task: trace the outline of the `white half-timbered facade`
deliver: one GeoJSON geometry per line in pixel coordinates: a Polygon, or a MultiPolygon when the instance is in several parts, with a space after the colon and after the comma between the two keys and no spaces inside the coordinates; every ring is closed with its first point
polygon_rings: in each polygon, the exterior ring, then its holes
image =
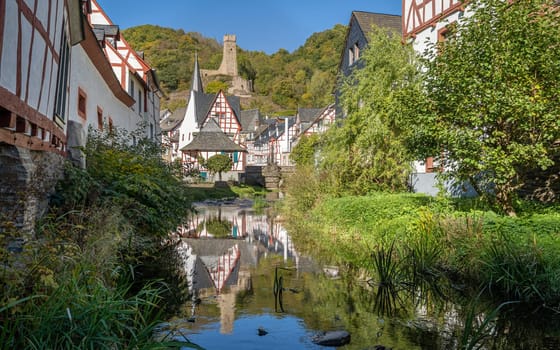
{"type": "Polygon", "coordinates": [[[209,115],[208,114],[207,118],[213,118],[217,121],[219,126],[223,132],[235,142],[240,143],[241,123],[234,110],[230,104],[223,91],[220,91],[216,96],[214,103],[212,103],[209,115]]]}
{"type": "MultiPolygon", "coordinates": [[[[430,47],[438,42],[445,40],[445,36],[449,29],[449,25],[458,21],[462,18],[469,15],[468,9],[466,9],[466,1],[456,0],[403,0],[403,14],[402,19],[403,39],[412,43],[415,50],[418,54],[423,55],[430,47]]],[[[431,156],[423,161],[417,161],[414,165],[416,173],[431,173],[439,171],[439,167],[431,156]]]]}
{"type": "Polygon", "coordinates": [[[428,47],[428,43],[435,43],[445,38],[448,25],[459,20],[464,16],[468,14],[464,0],[403,0],[403,11],[402,22],[403,36],[405,40],[412,40],[416,52],[423,54],[428,47]]]}
{"type": "Polygon", "coordinates": [[[68,90],[71,47],[83,39],[82,1],[38,0],[0,0],[0,142],[32,150],[53,152],[64,155],[66,151],[66,127],[68,107],[68,90]]]}
{"type": "Polygon", "coordinates": [[[222,90],[213,96],[199,91],[191,95],[184,120],[180,130],[180,138],[185,145],[181,147],[183,163],[186,169],[197,169],[206,175],[206,170],[199,162],[200,158],[205,160],[217,154],[227,154],[232,160],[231,172],[243,172],[246,165],[246,148],[241,143],[241,123],[237,115],[239,112],[238,99],[232,97],[228,98],[222,90]],[[197,110],[199,115],[193,115],[188,113],[197,110]],[[196,127],[189,129],[188,127],[193,125],[196,127]],[[209,102],[206,106],[203,101],[209,102]],[[200,112],[205,110],[208,112],[200,112]]]}
{"type": "Polygon", "coordinates": [[[207,170],[200,162],[201,158],[206,160],[217,154],[227,154],[232,160],[231,172],[237,174],[245,170],[246,162],[246,148],[243,143],[245,139],[241,134],[243,129],[240,117],[241,113],[240,100],[235,96],[226,96],[223,91],[213,94],[204,93],[197,56],[195,58],[195,63],[189,100],[187,104],[184,117],[179,128],[179,149],[182,155],[182,161],[187,174],[193,171],[199,171],[203,178],[207,178],[207,170]]]}
{"type": "MultiPolygon", "coordinates": [[[[95,0],[91,0],[91,12],[88,19],[102,43],[105,54],[121,86],[136,102],[130,107],[138,117],[137,125],[143,127],[145,131],[144,137],[154,140],[159,140],[161,132],[159,126],[160,99],[162,95],[157,77],[154,70],[146,63],[141,55],[133,49],[121,34],[119,30],[95,0]]],[[[113,118],[115,124],[120,123],[113,118]]]]}
{"type": "Polygon", "coordinates": [[[335,122],[336,114],[335,104],[332,104],[322,109],[308,125],[302,124],[300,126],[298,137],[302,134],[308,136],[315,134],[321,134],[327,131],[330,126],[335,122]]]}

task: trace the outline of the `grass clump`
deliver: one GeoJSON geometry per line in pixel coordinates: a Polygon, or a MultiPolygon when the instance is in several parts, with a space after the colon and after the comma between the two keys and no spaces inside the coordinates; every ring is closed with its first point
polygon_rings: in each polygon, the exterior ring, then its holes
{"type": "Polygon", "coordinates": [[[178,347],[177,343],[161,343],[152,339],[153,328],[187,294],[184,278],[171,268],[164,270],[162,266],[176,266],[180,263],[171,244],[162,244],[168,232],[176,228],[188,213],[191,203],[188,191],[178,176],[179,170],[161,160],[161,147],[145,139],[135,145],[129,144],[130,135],[114,129],[110,133],[90,133],[88,144],[83,150],[87,164],[85,170],[67,164],[65,179],[60,182],[48,213],[37,225],[34,239],[22,243],[20,251],[9,249],[9,243],[23,235],[13,228],[4,227],[0,252],[4,263],[0,272],[0,348],[35,349],[138,349],[178,347]]]}
{"type": "MultiPolygon", "coordinates": [[[[376,193],[360,196],[332,196],[320,191],[300,191],[297,186],[288,191],[287,203],[283,207],[288,221],[287,226],[297,242],[333,263],[348,265],[369,271],[374,276],[387,269],[378,263],[380,255],[384,257],[391,251],[391,261],[408,280],[448,278],[460,285],[473,286],[475,292],[482,289],[501,300],[515,300],[527,303],[554,305],[560,304],[560,258],[557,253],[560,248],[560,215],[550,208],[525,206],[527,210],[514,217],[500,215],[476,200],[455,200],[404,193],[376,193]],[[295,206],[299,212],[292,216],[295,206]]],[[[311,184],[315,190],[321,186],[311,184]]]]}

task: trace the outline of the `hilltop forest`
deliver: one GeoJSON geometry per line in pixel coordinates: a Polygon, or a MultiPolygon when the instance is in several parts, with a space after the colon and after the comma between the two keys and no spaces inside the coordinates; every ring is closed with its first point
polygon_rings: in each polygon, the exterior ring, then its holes
{"type": "MultiPolygon", "coordinates": [[[[298,107],[322,107],[334,101],[333,93],[340,57],[346,34],[346,26],[338,24],[331,29],[312,34],[301,47],[291,53],[284,49],[280,49],[276,53],[269,55],[261,51],[246,51],[238,47],[238,66],[240,74],[245,78],[253,81],[255,95],[251,98],[242,99],[243,109],[259,108],[265,114],[273,115],[293,112],[298,107]]],[[[168,108],[172,110],[185,104],[187,94],[192,76],[194,53],[197,52],[201,69],[218,69],[222,59],[222,47],[215,39],[207,38],[199,33],[150,25],[142,25],[124,30],[123,35],[136,50],[144,52],[146,59],[157,71],[163,87],[169,99],[163,102],[162,108],[168,108]]],[[[205,88],[210,91],[224,87],[225,82],[214,81],[205,88]]]]}

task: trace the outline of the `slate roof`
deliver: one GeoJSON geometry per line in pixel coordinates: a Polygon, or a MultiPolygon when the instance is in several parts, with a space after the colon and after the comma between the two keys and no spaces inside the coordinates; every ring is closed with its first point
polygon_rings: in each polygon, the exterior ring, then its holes
{"type": "Polygon", "coordinates": [[[231,152],[238,151],[245,152],[246,150],[231,140],[221,129],[215,120],[212,117],[202,128],[199,133],[195,135],[192,141],[181,149],[181,151],[197,151],[220,152],[220,151],[231,152]]]}
{"type": "Polygon", "coordinates": [[[240,118],[241,110],[241,105],[240,98],[237,96],[226,96],[226,98],[229,104],[235,113],[235,115],[239,118],[240,118]]]}
{"type": "Polygon", "coordinates": [[[303,124],[302,122],[302,126],[301,132],[302,134],[306,132],[326,111],[330,108],[335,108],[335,106],[336,105],[332,104],[322,109],[319,110],[321,111],[317,113],[315,117],[311,122],[303,124]]]}
{"type": "Polygon", "coordinates": [[[255,132],[259,125],[262,118],[259,109],[253,109],[251,110],[247,110],[241,111],[239,117],[242,127],[243,132],[246,133],[255,132]]]}
{"type": "MultiPolygon", "coordinates": [[[[203,122],[208,115],[217,97],[217,94],[209,94],[202,92],[197,91],[193,91],[194,95],[196,112],[196,116],[197,122],[200,126],[203,122]]],[[[235,114],[239,117],[241,110],[241,106],[239,97],[235,96],[226,96],[226,99],[235,114]]]]}
{"type": "Polygon", "coordinates": [[[368,33],[371,32],[372,24],[382,28],[386,28],[391,29],[395,31],[400,34],[402,33],[402,20],[400,15],[393,15],[376,13],[360,11],[353,11],[352,14],[356,19],[360,27],[367,38],[369,38],[368,33]]]}
{"type": "Polygon", "coordinates": [[[298,108],[298,116],[300,120],[300,122],[304,123],[305,122],[311,122],[315,120],[317,116],[317,114],[321,112],[324,109],[316,108],[298,108]]]}
{"type": "Polygon", "coordinates": [[[97,41],[104,41],[105,39],[105,31],[103,29],[99,29],[93,28],[93,31],[96,37],[97,41]]]}
{"type": "Polygon", "coordinates": [[[200,73],[200,71],[198,61],[198,57],[197,53],[195,53],[195,57],[194,62],[195,60],[195,65],[193,73],[193,77],[191,86],[191,90],[203,93],[204,92],[203,88],[202,79],[200,73]]]}
{"type": "Polygon", "coordinates": [[[214,94],[207,94],[203,92],[193,91],[193,95],[195,106],[196,116],[196,120],[199,125],[202,123],[208,114],[215,99],[216,95],[214,94]]]}
{"type": "MultiPolygon", "coordinates": [[[[267,119],[264,121],[268,124],[265,130],[260,134],[255,142],[256,145],[260,145],[268,143],[272,138],[277,139],[283,135],[285,131],[285,122],[279,122],[287,117],[279,117],[275,119],[267,119]]],[[[288,128],[292,127],[296,122],[296,117],[291,116],[286,118],[288,119],[288,128]]]]}
{"type": "Polygon", "coordinates": [[[172,130],[183,121],[185,115],[186,109],[186,107],[181,107],[176,110],[167,118],[166,118],[160,122],[160,127],[162,132],[166,132],[172,130]]]}

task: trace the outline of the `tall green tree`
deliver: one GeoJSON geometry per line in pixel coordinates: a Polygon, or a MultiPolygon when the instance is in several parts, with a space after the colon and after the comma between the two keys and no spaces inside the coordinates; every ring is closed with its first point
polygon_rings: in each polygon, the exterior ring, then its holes
{"type": "Polygon", "coordinates": [[[422,130],[431,140],[423,143],[437,148],[424,147],[424,152],[438,155],[448,174],[459,180],[469,180],[480,194],[488,195],[506,212],[513,215],[516,192],[525,182],[523,170],[529,167],[545,169],[553,165],[553,143],[560,138],[560,12],[555,0],[531,0],[513,1],[491,0],[475,0],[469,5],[474,12],[473,16],[464,20],[452,30],[446,41],[430,48],[426,61],[425,80],[427,112],[418,124],[428,126],[422,130]]]}
{"type": "Polygon", "coordinates": [[[336,186],[341,190],[359,194],[377,190],[399,191],[407,188],[407,182],[411,167],[411,158],[405,146],[405,142],[408,126],[403,121],[402,105],[409,89],[418,90],[419,83],[414,51],[410,45],[402,45],[399,34],[375,27],[371,33],[368,47],[361,58],[364,62],[364,68],[355,70],[342,88],[342,101],[347,117],[340,126],[332,127],[327,134],[326,141],[321,153],[322,161],[321,165],[336,179],[336,186]]]}

